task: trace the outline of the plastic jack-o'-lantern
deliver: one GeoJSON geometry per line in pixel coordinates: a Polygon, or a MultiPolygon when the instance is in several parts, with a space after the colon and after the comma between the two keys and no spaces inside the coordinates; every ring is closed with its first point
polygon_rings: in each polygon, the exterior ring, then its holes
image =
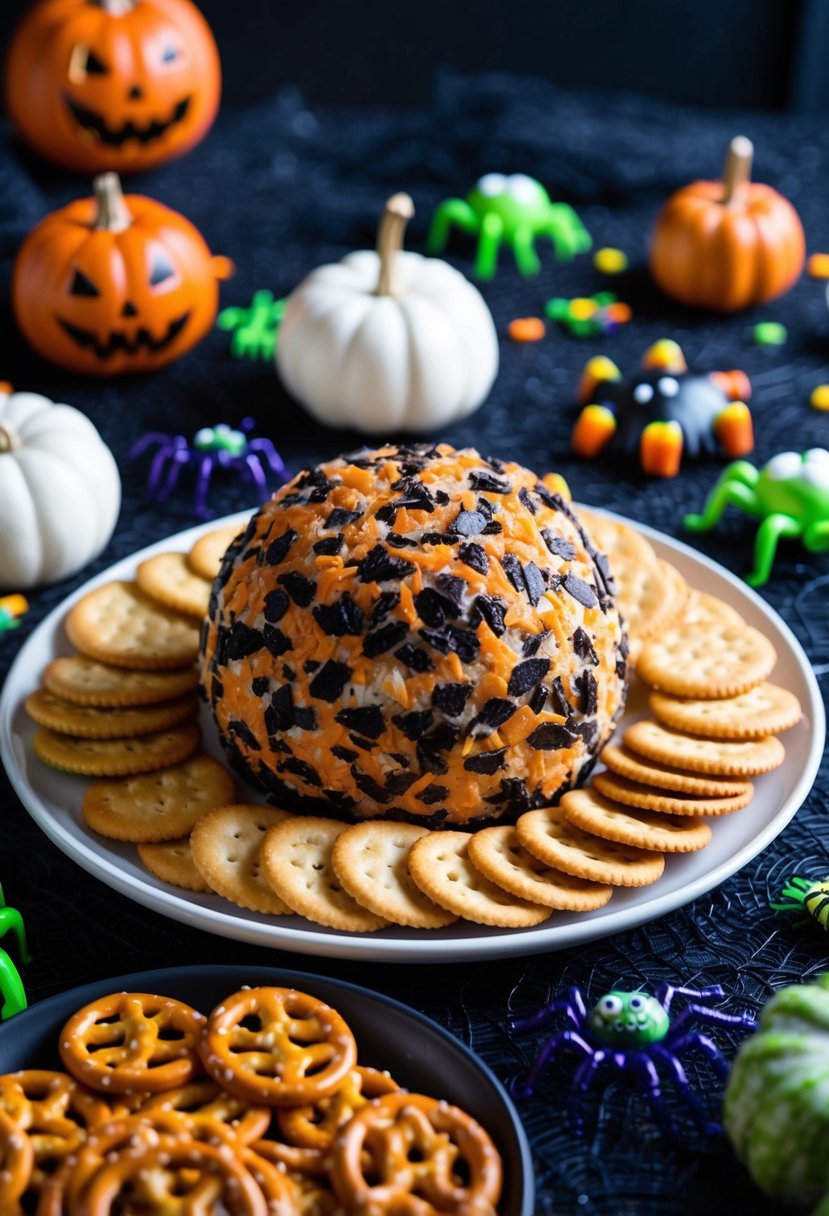
{"type": "Polygon", "coordinates": [[[731,141],[722,181],[698,181],[680,189],[669,199],[657,219],[650,251],[650,269],[657,284],[668,294],[687,305],[726,313],[770,301],[792,288],[804,265],[805,239],[801,222],[793,206],[769,185],[749,181],[754,149],[749,139],[739,135],[731,141]]]}
{"type": "Polygon", "coordinates": [[[8,112],[23,138],[43,156],[69,169],[91,174],[110,169],[124,172],[142,170],[185,152],[201,140],[213,123],[220,100],[221,77],[218,53],[210,28],[191,0],[38,0],[18,27],[8,55],[6,87],[8,112]]]}
{"type": "Polygon", "coordinates": [[[199,231],[180,214],[151,199],[137,195],[123,196],[117,174],[104,174],[94,180],[94,198],[78,200],[46,217],[27,237],[18,254],[11,282],[14,314],[25,337],[39,354],[71,371],[101,376],[154,370],[189,351],[213,327],[218,305],[218,280],[228,277],[234,266],[225,258],[212,256],[199,231]]]}

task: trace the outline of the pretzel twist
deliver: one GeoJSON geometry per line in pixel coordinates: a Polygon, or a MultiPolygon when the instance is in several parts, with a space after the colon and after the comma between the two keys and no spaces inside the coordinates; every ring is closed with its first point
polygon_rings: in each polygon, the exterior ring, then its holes
{"type": "Polygon", "coordinates": [[[336,1140],[329,1155],[330,1176],[336,1196],[347,1210],[361,1210],[376,1216],[432,1216],[436,1213],[484,1213],[498,1202],[502,1184],[501,1160],[489,1136],[475,1120],[456,1107],[419,1094],[396,1093],[374,1100],[357,1111],[336,1140]]]}
{"type": "Polygon", "coordinates": [[[197,1047],[205,1017],[181,1002],[157,995],[137,993],[121,993],[104,997],[84,1007],[71,1017],[61,1032],[59,1046],[62,1063],[74,1077],[96,1090],[120,1094],[139,1092],[155,1093],[186,1083],[201,1071],[197,1047]]]}
{"type": "Polygon", "coordinates": [[[34,1165],[34,1150],[29,1138],[11,1116],[0,1109],[0,1211],[7,1212],[24,1193],[29,1185],[34,1165]]]}
{"type": "Polygon", "coordinates": [[[276,1113],[277,1123],[284,1139],[291,1145],[327,1151],[339,1130],[351,1117],[353,1113],[372,1098],[399,1091],[400,1087],[385,1073],[358,1065],[348,1075],[340,1088],[333,1095],[318,1102],[300,1107],[279,1109],[276,1113]]]}
{"type": "Polygon", "coordinates": [[[251,1102],[279,1106],[312,1104],[335,1093],[357,1061],[356,1041],[343,1018],[327,1004],[309,995],[290,989],[266,987],[244,990],[231,996],[210,1014],[201,1042],[202,1059],[209,1075],[234,1095],[251,1102]],[[250,1021],[257,1023],[254,1027],[244,1024],[250,1021]]]}
{"type": "Polygon", "coordinates": [[[202,1122],[227,1124],[241,1143],[248,1145],[265,1135],[271,1119],[271,1108],[251,1104],[224,1091],[214,1081],[202,1079],[147,1098],[140,1104],[139,1111],[150,1113],[162,1110],[179,1112],[191,1127],[202,1122]]]}

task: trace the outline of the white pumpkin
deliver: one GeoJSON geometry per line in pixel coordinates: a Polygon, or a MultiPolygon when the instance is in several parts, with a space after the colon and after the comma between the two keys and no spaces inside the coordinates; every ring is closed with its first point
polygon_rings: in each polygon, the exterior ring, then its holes
{"type": "Polygon", "coordinates": [[[102,550],[112,534],[120,507],[121,489],[119,473],[114,458],[90,420],[76,409],[32,392],[13,392],[5,385],[0,391],[0,588],[22,589],[60,580],[79,570],[102,550]]]}
{"type": "Polygon", "coordinates": [[[316,268],[289,296],[279,333],[276,363],[286,386],[318,420],[330,426],[354,428],[374,435],[398,430],[434,431],[470,415],[486,399],[499,367],[498,341],[491,313],[477,289],[447,262],[401,251],[404,227],[414,211],[408,195],[397,195],[388,201],[378,234],[378,251],[360,251],[347,255],[341,262],[316,268]]]}

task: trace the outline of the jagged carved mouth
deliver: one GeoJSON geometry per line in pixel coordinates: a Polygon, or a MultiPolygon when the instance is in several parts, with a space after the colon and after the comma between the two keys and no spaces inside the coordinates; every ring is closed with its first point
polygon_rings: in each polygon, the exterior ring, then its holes
{"type": "Polygon", "coordinates": [[[105,360],[118,352],[136,354],[141,351],[160,352],[167,348],[183,330],[191,315],[189,311],[172,321],[161,338],[154,338],[147,328],[141,327],[131,339],[122,331],[113,332],[105,343],[101,343],[94,333],[59,317],[55,318],[68,336],[82,349],[91,349],[100,359],[105,360]]]}
{"type": "Polygon", "coordinates": [[[178,103],[173,112],[172,117],[165,122],[154,120],[144,127],[137,126],[130,120],[114,131],[107,126],[102,116],[87,108],[70,98],[66,97],[67,104],[75,120],[84,130],[93,134],[103,144],[113,147],[119,147],[130,140],[135,140],[142,144],[147,144],[159,138],[172,127],[183,121],[189,110],[191,98],[187,97],[178,103]]]}

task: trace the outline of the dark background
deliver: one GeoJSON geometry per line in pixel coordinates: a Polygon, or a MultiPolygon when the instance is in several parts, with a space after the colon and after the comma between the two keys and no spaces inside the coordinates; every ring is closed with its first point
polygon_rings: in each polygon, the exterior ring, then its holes
{"type": "MultiPolygon", "coordinates": [[[[403,4],[380,0],[308,0],[300,4],[263,0],[202,0],[200,6],[218,36],[225,73],[225,101],[235,104],[273,93],[287,85],[298,86],[310,101],[394,105],[427,103],[436,66],[465,73],[498,70],[531,74],[568,88],[622,89],[703,106],[742,106],[820,110],[829,106],[825,48],[829,24],[829,8],[823,0],[418,0],[403,4]]],[[[26,0],[4,0],[0,7],[0,45],[5,43],[26,0]]]]}
{"type": "MultiPolygon", "coordinates": [[[[659,206],[671,191],[694,177],[716,175],[730,136],[743,130],[757,145],[756,175],[790,196],[803,218],[810,252],[829,249],[829,139],[824,118],[791,111],[810,76],[796,68],[805,22],[828,8],[769,2],[707,4],[452,4],[397,7],[207,2],[227,71],[230,98],[208,138],[187,157],[127,183],[184,212],[239,269],[222,290],[223,304],[245,304],[260,286],[284,296],[311,268],[371,242],[384,198],[408,188],[418,208],[407,243],[419,250],[437,201],[466,191],[479,173],[496,169],[533,173],[578,209],[598,247],[613,244],[628,252],[631,269],[617,281],[599,276],[588,255],[564,267],[544,247],[539,278],[522,280],[505,250],[496,280],[482,288],[501,336],[502,367],[492,395],[476,415],[438,437],[566,475],[578,497],[682,537],[682,514],[698,508],[722,466],[715,460],[687,466],[673,482],[647,481],[628,466],[577,462],[569,452],[576,382],[588,357],[605,352],[629,373],[653,340],[673,336],[698,370],[742,367],[753,380],[758,464],[782,449],[829,446],[829,415],[808,408],[809,392],[829,377],[829,324],[823,284],[804,277],[783,300],[732,318],[713,317],[681,309],[656,291],[645,270],[648,235],[659,206]],[[536,345],[516,346],[504,337],[510,318],[539,312],[550,295],[585,295],[609,287],[633,306],[634,322],[611,337],[579,341],[558,330],[536,345]],[[757,320],[780,320],[790,331],[785,348],[759,348],[750,337],[757,320]],[[332,104],[337,100],[372,102],[359,108],[332,104]]],[[[507,1081],[527,1069],[542,1037],[508,1035],[504,1024],[577,983],[591,1002],[612,987],[723,984],[727,1011],[758,1010],[773,991],[829,966],[826,935],[770,912],[768,902],[793,873],[818,878],[828,871],[829,772],[826,765],[801,812],[772,846],[716,891],[642,929],[559,954],[448,968],[358,964],[305,958],[228,942],[152,914],[86,875],[48,843],[0,775],[0,881],[28,923],[35,959],[23,972],[32,1001],[94,979],[148,967],[231,961],[316,969],[386,992],[436,1018],[471,1046],[507,1081]]],[[[93,572],[194,522],[189,482],[164,506],[146,501],[146,463],[129,461],[131,444],[149,428],[193,434],[202,425],[254,415],[294,469],[356,446],[358,435],[318,427],[283,391],[270,365],[232,360],[227,335],[214,330],[193,354],[155,375],[97,382],[71,376],[39,360],[17,337],[8,302],[8,276],[20,241],[44,215],[89,188],[27,155],[0,123],[0,378],[78,406],[92,418],[119,461],[125,502],[116,535],[101,558],[70,581],[34,592],[21,630],[0,636],[0,677],[44,615],[93,572]]],[[[777,1210],[755,1191],[723,1139],[704,1139],[689,1129],[678,1144],[665,1144],[635,1090],[603,1076],[595,1088],[585,1140],[572,1135],[563,1102],[573,1070],[564,1060],[535,1099],[519,1107],[532,1142],[539,1191],[538,1216],[768,1216],[777,1210]]],[[[799,636],[824,686],[829,669],[828,558],[808,555],[794,542],[783,545],[765,596],[799,636]]],[[[747,569],[753,523],[735,512],[698,546],[734,571],[747,569]]],[[[218,516],[250,505],[246,486],[218,479],[210,499],[218,516]]],[[[703,1068],[692,1075],[713,1116],[722,1086],[703,1068]]],[[[458,235],[449,246],[449,259],[470,275],[474,245],[458,235]]],[[[825,59],[826,41],[812,33],[806,50],[825,59]]],[[[0,19],[7,24],[16,5],[5,4],[0,19]]]]}

